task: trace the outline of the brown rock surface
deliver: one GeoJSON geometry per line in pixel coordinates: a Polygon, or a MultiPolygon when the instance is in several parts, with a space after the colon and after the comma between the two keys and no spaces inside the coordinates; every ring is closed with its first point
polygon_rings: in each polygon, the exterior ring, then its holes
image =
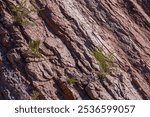
{"type": "Polygon", "coordinates": [[[33,99],[33,97],[39,99],[150,99],[150,8],[150,0],[26,0],[28,5],[33,5],[40,9],[30,15],[30,19],[34,21],[34,24],[25,26],[17,24],[14,21],[11,6],[19,4],[21,0],[0,0],[0,99],[33,99]],[[115,58],[116,70],[109,75],[106,75],[106,78],[102,78],[99,74],[101,71],[96,60],[92,54],[92,52],[97,48],[103,48],[105,53],[113,53],[115,58]],[[38,38],[41,40],[40,50],[39,50],[43,57],[35,57],[31,56],[27,53],[29,40],[38,38]],[[77,80],[76,84],[71,84],[67,81],[69,78],[73,78],[77,80]]]}

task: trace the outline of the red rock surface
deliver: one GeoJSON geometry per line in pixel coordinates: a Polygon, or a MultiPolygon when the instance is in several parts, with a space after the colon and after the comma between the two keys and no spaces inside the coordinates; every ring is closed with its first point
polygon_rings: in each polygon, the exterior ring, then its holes
{"type": "Polygon", "coordinates": [[[33,5],[40,9],[30,15],[31,19],[35,24],[26,26],[15,24],[13,19],[12,4],[16,5],[20,3],[20,0],[1,0],[0,3],[0,99],[78,99],[150,99],[150,9],[150,0],[29,0],[31,1],[26,0],[28,5],[33,5]],[[92,54],[92,52],[97,48],[103,48],[103,50],[106,54],[113,53],[115,60],[116,70],[104,78],[98,74],[102,72],[99,67],[98,62],[92,54]],[[40,48],[41,58],[31,56],[27,53],[29,41],[39,38],[42,42],[40,48]],[[74,84],[70,84],[67,78],[73,78],[79,81],[74,84]]]}

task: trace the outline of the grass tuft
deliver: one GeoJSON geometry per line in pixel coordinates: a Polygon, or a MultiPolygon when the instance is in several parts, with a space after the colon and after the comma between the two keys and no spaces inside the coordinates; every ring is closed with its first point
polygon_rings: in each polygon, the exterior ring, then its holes
{"type": "Polygon", "coordinates": [[[31,96],[32,100],[40,100],[41,96],[41,95],[38,91],[34,90],[33,89],[31,96]]]}
{"type": "Polygon", "coordinates": [[[19,4],[15,5],[11,5],[11,11],[14,13],[12,14],[14,21],[14,23],[21,25],[26,26],[32,23],[33,23],[34,20],[30,17],[30,14],[36,12],[36,9],[33,7],[31,7],[27,6],[27,0],[21,0],[21,1],[19,4]]]}
{"type": "Polygon", "coordinates": [[[97,61],[98,61],[101,73],[99,73],[103,76],[105,76],[111,73],[112,68],[114,65],[114,58],[112,53],[107,55],[105,54],[104,53],[102,48],[99,49],[93,52],[93,54],[97,61]]]}
{"type": "Polygon", "coordinates": [[[78,80],[74,78],[68,78],[67,81],[70,85],[71,84],[76,85],[74,84],[78,83],[78,80]]]}
{"type": "Polygon", "coordinates": [[[38,57],[41,57],[41,52],[40,54],[39,49],[41,42],[41,40],[39,39],[35,40],[33,40],[29,41],[29,45],[28,43],[29,48],[30,49],[28,49],[31,54],[38,57]]]}

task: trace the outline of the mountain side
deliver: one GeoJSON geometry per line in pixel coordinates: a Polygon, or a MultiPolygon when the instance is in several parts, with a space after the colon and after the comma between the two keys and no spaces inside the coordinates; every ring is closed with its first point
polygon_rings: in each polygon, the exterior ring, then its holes
{"type": "Polygon", "coordinates": [[[149,0],[0,0],[0,99],[9,99],[13,100],[28,99],[72,99],[70,100],[82,99],[86,100],[93,99],[101,100],[106,99],[150,99],[150,9],[150,4],[149,0]]]}

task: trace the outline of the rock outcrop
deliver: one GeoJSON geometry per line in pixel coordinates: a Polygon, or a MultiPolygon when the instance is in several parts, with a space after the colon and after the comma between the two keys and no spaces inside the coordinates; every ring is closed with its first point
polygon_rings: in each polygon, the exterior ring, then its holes
{"type": "MultiPolygon", "coordinates": [[[[21,19],[22,16],[19,17],[21,21],[27,18],[31,24],[24,25],[19,22],[19,24],[15,18],[18,11],[13,9],[13,6],[19,5],[22,0],[0,0],[0,99],[60,99],[69,99],[73,100],[82,99],[96,99],[100,100],[109,99],[150,99],[150,0],[23,0],[25,5],[34,7],[36,10],[27,15],[21,19]],[[98,61],[93,55],[93,51],[102,47],[103,52],[107,55],[111,53],[114,59],[115,69],[104,76],[100,75],[102,71],[98,61]],[[40,56],[35,56],[29,53],[29,44],[31,40],[41,39],[41,43],[39,49],[40,56]]],[[[22,10],[22,15],[24,15],[22,10]]]]}

